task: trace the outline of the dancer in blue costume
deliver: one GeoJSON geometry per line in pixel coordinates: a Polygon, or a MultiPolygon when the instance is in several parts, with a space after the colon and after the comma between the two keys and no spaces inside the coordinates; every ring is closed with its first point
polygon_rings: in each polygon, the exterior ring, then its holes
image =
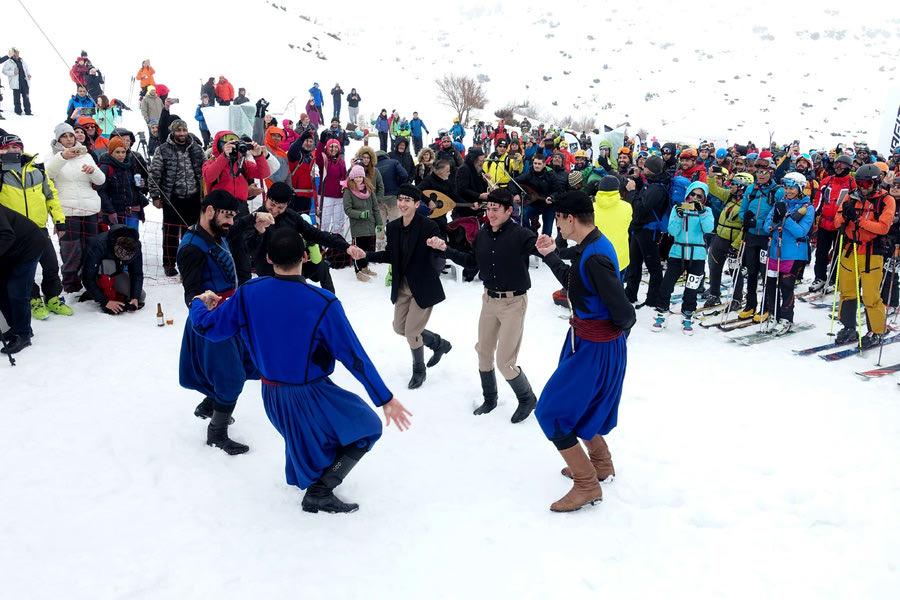
{"type": "Polygon", "coordinates": [[[597,481],[615,473],[604,436],[615,427],[627,360],[626,335],[635,322],[634,308],[625,296],[614,245],[595,227],[591,197],[580,191],[573,191],[554,199],[555,217],[558,230],[563,237],[577,244],[565,252],[572,265],[567,265],[556,253],[554,240],[545,234],[539,237],[536,247],[558,280],[566,287],[572,312],[570,329],[555,372],[544,387],[534,413],[544,433],[557,448],[568,466],[562,473],[574,479],[574,486],[564,497],[551,505],[551,510],[558,512],[573,511],[602,499],[602,489],[597,481]],[[579,442],[579,438],[584,440],[590,454],[586,455],[579,442]]]}
{"type": "Polygon", "coordinates": [[[228,300],[219,305],[221,297],[211,290],[197,296],[191,304],[191,322],[196,333],[212,341],[226,340],[238,333],[262,374],[264,406],[269,419],[286,441],[286,482],[307,490],[301,505],[304,511],[339,513],[356,511],[359,505],[341,502],[332,492],[382,434],[381,420],[358,396],[335,385],[329,378],[338,359],[365,388],[373,403],[383,408],[387,426],[393,421],[401,431],[408,429],[410,413],[389,391],[372,364],[346,317],[341,304],[331,292],[308,284],[302,276],[302,263],[306,260],[303,239],[291,228],[274,231],[268,242],[267,260],[274,265],[275,276],[256,278],[245,284],[228,300]],[[274,306],[303,306],[305,317],[286,319],[282,313],[270,309],[274,306]]]}
{"type": "MultiPolygon", "coordinates": [[[[218,447],[231,456],[248,452],[249,446],[228,438],[228,425],[234,422],[231,416],[246,379],[259,379],[259,375],[239,337],[235,336],[214,343],[194,333],[190,319],[185,324],[179,364],[179,379],[181,386],[205,394],[204,400],[195,408],[196,417],[210,420],[207,432],[207,444],[218,447]]],[[[223,298],[229,297],[238,288],[234,262],[226,239],[239,206],[239,201],[227,191],[215,190],[204,197],[198,223],[190,227],[179,245],[176,261],[182,278],[186,303],[189,307],[193,297],[207,290],[212,290],[223,298]]]]}

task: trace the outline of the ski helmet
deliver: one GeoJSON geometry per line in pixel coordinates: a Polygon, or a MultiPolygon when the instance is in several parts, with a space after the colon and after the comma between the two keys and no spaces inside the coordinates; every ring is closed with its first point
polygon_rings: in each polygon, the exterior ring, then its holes
{"type": "Polygon", "coordinates": [[[754,183],[754,179],[752,175],[746,172],[739,172],[734,175],[732,179],[732,184],[740,186],[742,188],[746,188],[754,183]]]}
{"type": "Polygon", "coordinates": [[[865,164],[856,171],[855,178],[856,182],[867,181],[878,182],[881,180],[882,172],[875,164],[865,164]]]}
{"type": "Polygon", "coordinates": [[[586,159],[588,158],[588,156],[585,150],[578,150],[574,155],[575,159],[576,158],[582,157],[586,159]]]}
{"type": "Polygon", "coordinates": [[[756,153],[749,153],[746,157],[747,159],[751,160],[755,160],[760,156],[756,153]]]}
{"type": "Polygon", "coordinates": [[[848,168],[852,168],[853,162],[851,158],[845,154],[840,155],[835,161],[835,165],[840,164],[845,164],[848,168]]]}
{"type": "Polygon", "coordinates": [[[806,187],[807,183],[807,180],[805,176],[796,172],[785,175],[782,181],[782,185],[785,187],[795,187],[802,193],[806,187]]]}
{"type": "Polygon", "coordinates": [[[727,151],[723,148],[721,148],[716,151],[716,158],[718,159],[722,159],[726,158],[727,154],[727,151]]]}
{"type": "Polygon", "coordinates": [[[697,152],[694,148],[690,147],[686,147],[680,152],[679,158],[684,159],[688,159],[695,160],[698,156],[697,152]]]}

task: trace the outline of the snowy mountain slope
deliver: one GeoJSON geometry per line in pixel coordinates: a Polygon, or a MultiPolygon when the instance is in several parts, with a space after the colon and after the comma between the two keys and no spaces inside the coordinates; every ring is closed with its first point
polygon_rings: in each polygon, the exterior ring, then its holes
{"type": "MultiPolygon", "coordinates": [[[[568,489],[558,455],[532,418],[517,427],[508,423],[515,397],[501,381],[501,406],[485,418],[470,415],[480,396],[474,347],[481,286],[444,279],[448,299],[435,309],[430,326],[455,344],[417,392],[406,390],[411,363],[405,342],[390,332],[391,304],[380,278],[364,286],[346,270],[334,273],[337,290],[354,327],[389,386],[414,414],[410,432],[388,431],[338,493],[361,504],[360,512],[342,518],[300,512],[300,492],[283,484],[284,445],[263,412],[256,381],[245,385],[231,435],[251,446],[251,452],[235,459],[204,445],[205,424],[191,416],[199,396],[177,386],[177,359],[186,311],[181,290],[148,264],[148,308],[134,315],[110,318],[88,303],[75,305],[76,316],[34,323],[36,338],[13,369],[0,360],[0,404],[3,408],[0,501],[4,597],[16,598],[111,598],[262,597],[397,598],[661,598],[888,598],[900,585],[900,488],[892,472],[900,457],[895,378],[860,383],[852,373],[872,366],[874,356],[829,363],[789,351],[827,341],[828,312],[797,306],[797,320],[816,323],[814,330],[748,349],[726,342],[721,332],[702,330],[689,339],[673,328],[656,335],[648,330],[653,315],[643,308],[629,340],[629,362],[618,428],[608,437],[619,478],[604,488],[605,502],[570,515],[552,515],[546,508],[568,489]],[[158,329],[152,307],[158,301],[176,325],[158,329]]],[[[477,71],[488,73],[492,108],[529,91],[533,102],[549,107],[559,87],[539,86],[544,73],[559,83],[563,66],[544,60],[547,7],[517,3],[517,13],[499,3],[435,12],[420,3],[401,3],[395,8],[345,5],[308,26],[294,6],[282,11],[266,3],[160,4],[155,16],[129,15],[137,39],[150,21],[162,26],[143,43],[123,44],[119,54],[95,36],[88,45],[77,41],[70,4],[47,2],[28,5],[69,62],[84,47],[107,75],[109,94],[122,97],[141,59],[149,57],[191,118],[200,77],[224,75],[281,107],[315,82],[359,87],[365,112],[383,107],[419,111],[433,130],[449,120],[449,112],[436,104],[431,79],[452,60],[468,73],[462,54],[479,48],[477,71]],[[318,36],[326,62],[307,52],[284,50],[275,33],[302,44],[318,36]],[[404,43],[394,44],[397,18],[416,15],[404,43]],[[444,30],[456,45],[422,44],[444,30]],[[240,43],[259,36],[261,59],[240,43]],[[399,74],[411,77],[393,86],[388,79],[399,74]],[[326,34],[340,30],[341,43],[326,34]]],[[[628,64],[653,63],[648,79],[671,96],[645,102],[649,119],[673,119],[666,129],[682,136],[707,136],[685,105],[695,92],[687,59],[661,62],[638,39],[664,39],[689,42],[679,18],[645,3],[629,17],[619,6],[571,5],[582,23],[616,23],[577,34],[607,36],[603,49],[628,64]],[[613,53],[627,30],[636,42],[613,53]]],[[[72,88],[66,69],[15,5],[5,8],[1,39],[14,39],[35,71],[35,118],[10,118],[1,124],[43,155],[72,88]]],[[[533,276],[520,363],[538,391],[552,372],[567,328],[549,294],[559,286],[544,267],[533,276]]],[[[760,72],[750,50],[765,41],[738,38],[744,20],[724,14],[719,21],[736,27],[719,33],[730,54],[706,60],[719,79],[734,59],[743,66],[741,102],[751,102],[760,72]]],[[[142,239],[157,246],[159,212],[150,208],[142,239]]],[[[867,42],[847,34],[843,40],[819,39],[848,52],[867,42]]],[[[851,28],[850,14],[806,15],[807,23],[835,19],[851,28]]],[[[339,366],[334,380],[359,392],[361,387],[339,366]]],[[[900,363],[900,348],[886,346],[882,364],[900,363]]],[[[811,89],[840,87],[819,71],[811,89]]],[[[602,89],[618,107],[644,102],[619,103],[619,86],[602,89]]],[[[790,14],[773,11],[769,27],[791,22],[790,14]]],[[[127,124],[140,131],[141,117],[129,113],[127,124]]],[[[852,102],[865,102],[878,93],[856,94],[852,102]]],[[[799,120],[792,103],[783,118],[799,120]]],[[[565,13],[556,31],[574,19],[565,13]]],[[[857,119],[841,113],[852,130],[857,119]]]]}

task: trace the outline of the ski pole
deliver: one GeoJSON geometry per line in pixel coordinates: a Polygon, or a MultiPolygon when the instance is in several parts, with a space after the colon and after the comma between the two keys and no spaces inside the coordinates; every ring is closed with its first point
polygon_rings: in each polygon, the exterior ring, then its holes
{"type": "MultiPolygon", "coordinates": [[[[828,335],[829,336],[834,336],[833,330],[839,295],[839,284],[841,269],[838,265],[835,278],[835,289],[833,298],[830,329],[828,335]]],[[[839,263],[841,258],[841,254],[843,247],[843,232],[840,233],[838,247],[840,251],[836,255],[835,257],[839,263]]]]}
{"type": "Polygon", "coordinates": [[[741,276],[740,273],[745,246],[745,242],[743,239],[740,244],[736,261],[735,267],[732,272],[732,286],[729,297],[727,306],[720,323],[721,325],[725,322],[730,311],[730,306],[734,299],[735,288],[737,287],[736,282],[737,278],[741,276]]]}
{"type": "MultiPolygon", "coordinates": [[[[884,339],[887,332],[887,328],[886,323],[882,334],[882,338],[879,345],[879,354],[876,366],[881,366],[881,360],[883,351],[884,339]]],[[[893,277],[890,280],[890,286],[888,292],[887,303],[889,307],[891,302],[894,284],[893,277]]],[[[895,245],[894,249],[893,258],[895,264],[900,254],[900,245],[895,245]]],[[[889,271],[886,267],[885,270],[885,277],[888,275],[889,271]]]]}
{"type": "Polygon", "coordinates": [[[779,296],[781,275],[780,271],[781,255],[781,248],[783,240],[782,236],[783,232],[783,226],[779,226],[777,234],[778,238],[777,259],[776,264],[775,287],[774,299],[775,299],[774,307],[770,318],[774,318],[776,322],[778,321],[779,307],[779,296]]]}
{"type": "Polygon", "coordinates": [[[857,243],[854,238],[852,249],[854,257],[855,289],[857,297],[856,318],[857,330],[859,341],[860,354],[862,350],[862,338],[861,327],[860,310],[862,303],[862,296],[860,288],[860,280],[858,260],[857,249],[857,243]]]}

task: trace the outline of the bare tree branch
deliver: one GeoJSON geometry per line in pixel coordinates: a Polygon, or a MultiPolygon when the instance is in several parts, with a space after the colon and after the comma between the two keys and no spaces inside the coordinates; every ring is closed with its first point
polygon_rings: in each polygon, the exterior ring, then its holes
{"type": "Polygon", "coordinates": [[[487,101],[486,95],[480,84],[473,77],[456,75],[446,75],[435,80],[439,90],[438,101],[453,110],[464,126],[468,126],[470,110],[475,109],[483,109],[487,101]]]}

